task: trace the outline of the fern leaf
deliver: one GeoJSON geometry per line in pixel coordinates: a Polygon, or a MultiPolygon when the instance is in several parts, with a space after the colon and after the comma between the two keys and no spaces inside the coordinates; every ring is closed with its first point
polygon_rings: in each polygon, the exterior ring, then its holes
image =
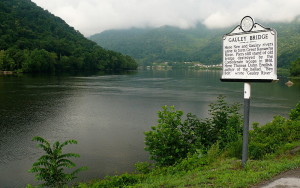
{"type": "Polygon", "coordinates": [[[86,167],[81,167],[77,169],[72,172],[71,175],[74,176],[74,175],[79,173],[79,172],[89,169],[86,167]]]}
{"type": "Polygon", "coordinates": [[[68,140],[66,141],[60,145],[61,147],[61,148],[69,144],[75,144],[79,143],[75,140],[68,140]]]}
{"type": "Polygon", "coordinates": [[[58,162],[58,167],[62,167],[62,166],[70,168],[70,167],[74,167],[77,165],[71,161],[67,159],[61,159],[59,160],[58,160],[57,164],[58,162]]]}
{"type": "Polygon", "coordinates": [[[68,154],[63,154],[58,157],[58,159],[66,158],[75,157],[73,158],[78,158],[81,156],[79,154],[71,153],[66,153],[68,154]]]}

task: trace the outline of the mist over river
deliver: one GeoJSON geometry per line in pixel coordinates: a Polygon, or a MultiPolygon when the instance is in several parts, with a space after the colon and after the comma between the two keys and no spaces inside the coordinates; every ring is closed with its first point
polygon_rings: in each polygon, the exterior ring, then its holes
{"type": "MultiPolygon", "coordinates": [[[[43,152],[36,147],[36,143],[30,140],[35,136],[41,136],[52,142],[57,140],[62,141],[69,139],[76,139],[79,144],[66,146],[64,151],[78,153],[81,157],[73,161],[79,166],[88,166],[88,170],[80,173],[78,181],[89,180],[93,178],[134,170],[133,164],[139,161],[145,161],[149,158],[148,154],[144,149],[144,131],[150,130],[151,126],[156,125],[157,117],[157,112],[164,105],[175,105],[176,109],[183,110],[185,114],[191,112],[201,118],[208,117],[208,105],[216,100],[220,94],[225,95],[228,102],[236,102],[243,103],[243,83],[225,83],[220,81],[221,71],[193,71],[189,70],[165,71],[149,70],[124,73],[106,74],[102,73],[87,75],[0,75],[0,183],[0,187],[25,187],[27,183],[35,184],[34,175],[28,172],[32,165],[43,152]]],[[[300,82],[295,81],[293,87],[288,87],[284,84],[289,80],[285,77],[279,77],[279,83],[252,83],[250,122],[259,122],[263,124],[271,120],[274,115],[281,115],[286,116],[300,99],[300,82]]]]}

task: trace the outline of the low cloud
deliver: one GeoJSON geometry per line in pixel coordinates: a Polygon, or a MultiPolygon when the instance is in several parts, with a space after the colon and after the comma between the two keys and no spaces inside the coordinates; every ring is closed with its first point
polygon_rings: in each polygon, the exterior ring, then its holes
{"type": "Polygon", "coordinates": [[[63,19],[70,25],[82,33],[87,36],[110,29],[123,29],[133,27],[157,27],[167,25],[176,26],[182,28],[189,28],[200,22],[204,24],[209,28],[218,28],[227,27],[233,25],[238,25],[240,21],[244,16],[249,15],[258,20],[265,21],[288,22],[294,20],[299,14],[300,0],[209,0],[187,0],[183,1],[179,0],[92,0],[53,0],[49,1],[41,0],[32,0],[33,2],[63,19]]]}

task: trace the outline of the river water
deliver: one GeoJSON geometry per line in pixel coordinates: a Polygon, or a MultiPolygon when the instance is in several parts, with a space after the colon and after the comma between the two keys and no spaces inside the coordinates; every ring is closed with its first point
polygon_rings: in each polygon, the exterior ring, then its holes
{"type": "MultiPolygon", "coordinates": [[[[148,161],[148,153],[144,151],[144,137],[143,132],[149,130],[151,126],[155,125],[157,120],[157,112],[164,105],[175,105],[176,109],[191,112],[201,118],[207,117],[210,103],[216,101],[217,96],[222,95],[228,96],[226,101],[243,103],[243,83],[226,83],[220,82],[220,71],[186,71],[141,71],[118,74],[66,75],[55,76],[35,75],[0,75],[0,187],[25,187],[27,183],[35,184],[34,175],[27,172],[35,160],[43,154],[36,146],[35,142],[30,140],[35,136],[41,136],[52,142],[57,140],[62,141],[69,139],[76,139],[79,144],[66,146],[65,151],[79,153],[81,157],[73,161],[79,166],[89,166],[88,170],[80,173],[80,181],[134,170],[133,164],[139,161],[148,161]]],[[[300,99],[300,83],[296,82],[292,87],[288,87],[284,84],[288,79],[280,76],[280,81],[276,83],[253,83],[250,116],[250,121],[263,124],[271,120],[274,115],[281,115],[286,116],[300,99]]]]}

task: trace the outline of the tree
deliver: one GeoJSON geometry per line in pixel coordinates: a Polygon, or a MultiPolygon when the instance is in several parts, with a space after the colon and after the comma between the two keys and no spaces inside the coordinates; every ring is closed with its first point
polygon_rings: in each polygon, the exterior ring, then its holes
{"type": "Polygon", "coordinates": [[[170,107],[166,106],[161,107],[163,110],[158,112],[158,125],[151,127],[152,131],[145,132],[145,142],[146,146],[145,150],[150,152],[151,159],[155,160],[158,164],[163,166],[168,165],[172,165],[181,158],[185,158],[188,151],[186,149],[188,148],[184,141],[181,133],[180,128],[182,124],[181,120],[183,113],[182,111],[176,111],[173,105],[170,107]]]}
{"type": "Polygon", "coordinates": [[[80,71],[85,70],[89,71],[123,69],[127,69],[128,61],[135,66],[130,66],[136,69],[137,65],[134,59],[125,58],[125,56],[116,52],[106,50],[86,38],[73,28],[69,26],[61,19],[44,10],[29,0],[2,0],[0,3],[0,49],[6,53],[1,52],[0,57],[0,70],[4,70],[30,72],[53,72],[58,71],[60,72],[72,70],[80,71]],[[25,50],[30,53],[25,55],[22,54],[25,50]],[[112,63],[112,57],[116,57],[112,63]]]}
{"type": "Polygon", "coordinates": [[[10,71],[14,70],[14,69],[16,66],[14,59],[12,58],[10,52],[8,50],[4,51],[6,50],[1,50],[0,53],[0,68],[3,70],[10,71]]]}
{"type": "Polygon", "coordinates": [[[0,70],[3,70],[4,59],[5,55],[5,51],[4,50],[0,50],[0,70]]]}
{"type": "Polygon", "coordinates": [[[291,64],[290,71],[291,76],[300,76],[300,58],[296,59],[298,60],[292,62],[291,64]]]}
{"type": "Polygon", "coordinates": [[[229,143],[238,140],[239,135],[243,134],[242,133],[242,116],[239,112],[240,106],[240,104],[236,103],[231,105],[226,102],[225,100],[225,96],[219,96],[216,103],[213,103],[208,106],[210,106],[210,110],[209,111],[211,116],[206,123],[210,124],[210,131],[209,138],[211,141],[210,145],[214,144],[215,141],[218,140],[220,141],[220,148],[224,148],[228,142],[229,143]]]}
{"type": "Polygon", "coordinates": [[[171,165],[187,157],[189,153],[194,153],[198,148],[204,152],[207,152],[211,146],[218,142],[219,148],[221,149],[225,148],[228,144],[236,141],[242,136],[242,115],[239,113],[240,105],[236,104],[231,105],[225,102],[225,96],[219,96],[217,102],[210,104],[210,110],[209,110],[211,117],[207,118],[203,120],[199,119],[194,115],[188,112],[186,119],[182,121],[183,112],[176,110],[174,106],[169,107],[164,105],[162,108],[164,110],[158,112],[158,125],[150,127],[153,130],[145,132],[145,150],[149,151],[151,159],[155,160],[159,166],[171,165]]]}
{"type": "Polygon", "coordinates": [[[86,169],[86,167],[82,167],[75,170],[69,174],[64,172],[64,168],[72,168],[76,166],[72,161],[67,158],[73,157],[77,158],[81,155],[73,153],[69,153],[63,154],[62,151],[63,147],[69,144],[77,144],[77,140],[68,140],[62,143],[56,141],[51,147],[50,143],[41,137],[34,137],[33,140],[39,142],[38,147],[42,148],[46,153],[46,154],[40,157],[33,165],[32,170],[31,168],[29,172],[36,173],[36,179],[45,182],[40,186],[55,187],[62,187],[72,180],[76,178],[76,174],[86,169]]]}

